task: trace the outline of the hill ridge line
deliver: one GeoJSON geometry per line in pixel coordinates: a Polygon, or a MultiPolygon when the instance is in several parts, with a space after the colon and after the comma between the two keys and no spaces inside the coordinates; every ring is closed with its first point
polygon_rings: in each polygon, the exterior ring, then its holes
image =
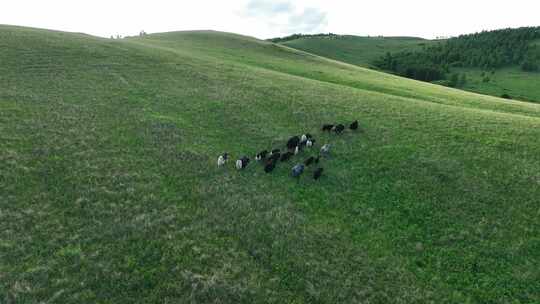
{"type": "MultiPolygon", "coordinates": [[[[382,96],[389,96],[408,101],[429,103],[430,104],[465,109],[478,112],[487,113],[495,113],[503,115],[513,115],[519,117],[525,117],[529,118],[540,119],[539,116],[528,115],[525,113],[516,113],[500,111],[489,109],[476,108],[471,106],[451,104],[425,98],[405,96],[383,92],[376,90],[370,90],[349,85],[342,83],[308,77],[302,75],[298,75],[262,66],[255,65],[247,63],[240,63],[233,60],[219,58],[222,60],[238,65],[266,71],[297,78],[353,89],[368,93],[378,94],[382,96]]],[[[314,54],[269,42],[269,44],[274,44],[297,53],[301,53],[316,57],[326,61],[338,64],[355,69],[372,72],[386,76],[394,77],[407,80],[413,82],[418,82],[424,85],[430,85],[435,86],[437,85],[425,83],[385,73],[368,69],[314,54]]],[[[144,43],[137,39],[133,39],[126,42],[146,47],[156,48],[174,53],[190,54],[174,48],[161,46],[150,43],[144,43]]],[[[442,88],[455,91],[461,93],[476,95],[486,98],[492,99],[493,102],[503,102],[492,96],[443,87],[442,88]]],[[[521,101],[513,101],[528,107],[532,107],[537,108],[540,116],[540,105],[521,101]]],[[[217,57],[205,55],[204,57],[213,58],[217,57]]]]}

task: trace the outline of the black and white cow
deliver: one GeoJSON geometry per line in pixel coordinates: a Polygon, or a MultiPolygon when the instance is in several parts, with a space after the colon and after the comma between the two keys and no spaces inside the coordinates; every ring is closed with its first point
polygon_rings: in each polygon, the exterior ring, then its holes
{"type": "Polygon", "coordinates": [[[246,168],[250,161],[250,159],[246,156],[245,156],[240,159],[236,161],[236,169],[240,170],[246,168]]]}
{"type": "Polygon", "coordinates": [[[265,159],[268,154],[268,151],[266,150],[264,150],[260,152],[255,156],[255,160],[258,161],[260,161],[264,159],[265,159]]]}
{"type": "Polygon", "coordinates": [[[228,159],[228,153],[225,153],[221,155],[218,158],[217,163],[218,167],[224,166],[228,159]]]}

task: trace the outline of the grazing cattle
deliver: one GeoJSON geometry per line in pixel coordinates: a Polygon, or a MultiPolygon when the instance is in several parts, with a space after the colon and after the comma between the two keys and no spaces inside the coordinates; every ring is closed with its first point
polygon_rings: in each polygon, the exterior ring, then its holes
{"type": "Polygon", "coordinates": [[[303,142],[307,141],[308,138],[306,134],[303,134],[301,137],[300,141],[303,142]]]}
{"type": "Polygon", "coordinates": [[[269,161],[273,162],[277,162],[280,158],[281,155],[280,152],[274,152],[276,153],[271,154],[268,159],[269,161]]]}
{"type": "Polygon", "coordinates": [[[280,153],[280,149],[275,149],[271,150],[271,151],[269,155],[271,156],[277,153],[280,153]]]}
{"type": "Polygon", "coordinates": [[[310,157],[304,161],[305,166],[310,166],[315,160],[316,159],[312,156],[310,157]]]}
{"type": "Polygon", "coordinates": [[[236,167],[238,170],[243,169],[249,164],[250,159],[246,156],[245,156],[240,159],[236,161],[236,167]]]}
{"type": "Polygon", "coordinates": [[[315,170],[313,176],[314,179],[316,180],[320,178],[324,169],[323,168],[319,168],[315,170]]]}
{"type": "Polygon", "coordinates": [[[296,147],[294,151],[294,155],[297,155],[301,150],[300,146],[296,146],[296,147]]]}
{"type": "Polygon", "coordinates": [[[294,136],[289,139],[287,143],[287,148],[290,150],[294,149],[298,144],[300,141],[300,137],[296,136],[294,136]]]}
{"type": "Polygon", "coordinates": [[[306,138],[307,139],[311,139],[312,137],[312,135],[308,133],[305,134],[306,138]]]}
{"type": "Polygon", "coordinates": [[[248,163],[249,165],[250,160],[247,156],[243,156],[245,157],[241,158],[242,164],[242,166],[243,168],[247,167],[248,163]]]}
{"type": "Polygon", "coordinates": [[[228,158],[228,154],[227,153],[223,153],[225,154],[219,156],[217,161],[218,167],[223,166],[226,162],[228,158]]]}
{"type": "Polygon", "coordinates": [[[302,164],[297,164],[292,168],[292,172],[291,173],[293,177],[297,177],[297,178],[303,173],[304,169],[304,165],[302,164]]]}
{"type": "Polygon", "coordinates": [[[358,126],[358,121],[356,120],[350,124],[349,128],[352,130],[357,130],[359,125],[358,126]]]}
{"type": "Polygon", "coordinates": [[[306,143],[307,148],[308,147],[312,147],[313,145],[316,141],[315,139],[308,139],[306,143]]]}
{"type": "Polygon", "coordinates": [[[267,173],[269,173],[273,171],[275,167],[276,163],[273,161],[269,161],[265,166],[264,171],[267,173]]]}
{"type": "Polygon", "coordinates": [[[266,158],[266,157],[268,153],[268,151],[266,150],[264,150],[262,151],[255,156],[255,160],[258,161],[259,161],[266,158]]]}
{"type": "Polygon", "coordinates": [[[321,147],[320,151],[322,155],[328,155],[330,151],[330,146],[331,148],[330,144],[326,144],[321,147]]]}
{"type": "Polygon", "coordinates": [[[343,124],[338,124],[340,125],[335,126],[335,131],[337,134],[341,134],[344,131],[345,127],[343,124]]]}
{"type": "Polygon", "coordinates": [[[281,160],[282,162],[286,161],[295,154],[292,152],[287,152],[281,155],[281,160]]]}
{"type": "Polygon", "coordinates": [[[322,128],[322,131],[331,131],[333,129],[334,125],[330,124],[324,124],[322,128]]]}

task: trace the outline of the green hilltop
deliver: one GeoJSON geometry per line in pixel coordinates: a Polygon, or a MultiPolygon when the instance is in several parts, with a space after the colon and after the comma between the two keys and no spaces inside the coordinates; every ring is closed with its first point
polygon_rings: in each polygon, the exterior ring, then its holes
{"type": "Polygon", "coordinates": [[[540,301],[540,216],[538,205],[540,194],[540,105],[485,96],[394,76],[244,36],[210,31],[174,32],[114,40],[78,34],[0,25],[0,301],[7,303],[211,303],[534,303],[540,301]],[[318,182],[311,178],[312,167],[297,181],[290,177],[291,166],[316,152],[307,151],[268,174],[254,162],[241,172],[234,169],[231,161],[224,169],[216,166],[217,155],[228,151],[234,159],[284,145],[289,136],[308,132],[315,136],[318,145],[332,143],[332,153],[319,164],[326,170],[318,182]],[[349,122],[358,119],[363,132],[346,132],[342,136],[320,132],[322,123],[349,122]]]}
{"type": "Polygon", "coordinates": [[[540,47],[538,49],[540,30],[537,26],[523,28],[488,31],[446,39],[430,40],[407,37],[363,37],[347,35],[292,35],[275,41],[294,48],[352,64],[387,71],[419,80],[430,81],[470,91],[495,96],[540,103],[540,73],[537,68],[540,64],[540,47]]]}
{"type": "Polygon", "coordinates": [[[376,68],[373,63],[388,52],[393,53],[405,51],[421,50],[424,46],[429,45],[434,43],[434,41],[421,38],[411,37],[367,37],[348,35],[334,35],[330,36],[324,35],[323,36],[317,35],[311,36],[299,36],[295,39],[286,39],[285,41],[277,40],[276,42],[286,45],[290,47],[333,59],[360,66],[376,68]]]}

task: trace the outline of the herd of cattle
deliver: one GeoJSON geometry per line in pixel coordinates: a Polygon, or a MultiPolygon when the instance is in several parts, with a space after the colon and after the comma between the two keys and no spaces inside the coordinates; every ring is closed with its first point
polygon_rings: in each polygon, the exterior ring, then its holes
{"type": "MultiPolygon", "coordinates": [[[[255,155],[255,160],[264,164],[264,171],[269,174],[274,170],[279,161],[285,162],[306,149],[310,149],[315,146],[316,139],[310,134],[304,134],[300,136],[292,136],[287,142],[286,146],[287,150],[282,153],[280,149],[274,149],[270,151],[264,150],[255,155]]],[[[314,164],[318,164],[321,156],[324,157],[329,156],[331,145],[327,143],[320,148],[319,153],[316,157],[311,156],[300,163],[292,167],[291,176],[298,178],[304,173],[305,168],[314,164]]],[[[333,125],[331,124],[326,124],[322,126],[322,131],[333,132],[340,134],[344,132],[346,127],[342,124],[333,125]]],[[[244,156],[235,162],[236,169],[241,170],[247,167],[250,162],[249,156],[244,156]]],[[[225,165],[229,158],[228,153],[224,153],[218,157],[217,163],[218,167],[225,165]]],[[[324,169],[318,166],[313,172],[313,178],[316,180],[320,178],[324,169]]],[[[359,126],[357,120],[348,125],[350,130],[357,130],[359,126]]]]}

